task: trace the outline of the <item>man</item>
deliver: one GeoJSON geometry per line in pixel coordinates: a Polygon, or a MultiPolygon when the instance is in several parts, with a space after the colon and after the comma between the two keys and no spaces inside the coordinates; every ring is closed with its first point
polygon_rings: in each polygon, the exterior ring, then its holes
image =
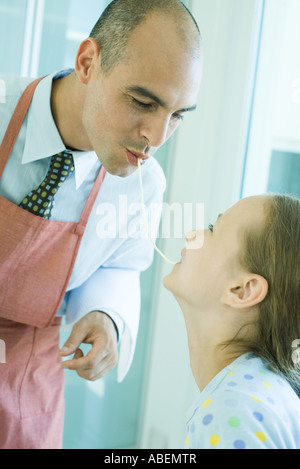
{"type": "Polygon", "coordinates": [[[79,47],[74,70],[51,75],[26,87],[31,80],[1,77],[3,95],[1,100],[0,157],[0,234],[1,238],[0,261],[0,338],[7,343],[7,368],[1,365],[0,402],[0,448],[61,448],[63,417],[63,378],[58,352],[58,334],[61,316],[65,315],[67,323],[75,324],[69,338],[60,353],[61,357],[75,356],[62,364],[64,368],[74,370],[83,378],[90,380],[99,379],[117,364],[117,346],[120,341],[119,379],[124,377],[131,363],[138,328],[139,306],[139,274],[151,264],[153,253],[150,242],[142,237],[120,236],[135,217],[121,213],[120,196],[127,196],[127,207],[139,200],[137,172],[138,159],[142,159],[146,205],[161,203],[165,184],[161,169],[152,157],[156,151],[173,133],[186,112],[195,109],[202,68],[201,38],[196,23],[183,5],[177,0],[115,0],[110,4],[87,39],[79,47]],[[114,237],[104,235],[100,216],[105,203],[113,204],[118,211],[119,223],[114,237]],[[82,342],[93,346],[85,358],[80,349],[82,342]],[[11,116],[21,95],[17,111],[11,116]]]}

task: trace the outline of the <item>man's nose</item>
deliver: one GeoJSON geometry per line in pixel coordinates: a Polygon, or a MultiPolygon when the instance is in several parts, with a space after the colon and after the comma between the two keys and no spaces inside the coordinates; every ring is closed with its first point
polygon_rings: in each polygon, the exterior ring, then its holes
{"type": "Polygon", "coordinates": [[[169,117],[165,118],[152,117],[147,120],[143,125],[140,130],[141,136],[148,141],[150,146],[158,148],[165,143],[169,136],[169,129],[170,121],[169,117]]]}

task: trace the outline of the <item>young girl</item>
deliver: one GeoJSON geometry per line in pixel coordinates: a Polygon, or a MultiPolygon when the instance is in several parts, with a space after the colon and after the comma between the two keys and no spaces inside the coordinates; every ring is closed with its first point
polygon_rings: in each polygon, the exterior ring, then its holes
{"type": "Polygon", "coordinates": [[[173,293],[183,312],[187,329],[192,371],[200,391],[200,397],[189,413],[187,425],[188,430],[187,447],[191,449],[256,449],[261,448],[300,449],[300,356],[295,348],[300,342],[300,306],[300,201],[291,197],[278,195],[267,195],[243,199],[218,218],[214,226],[210,225],[208,230],[190,232],[186,235],[187,245],[182,254],[182,260],[164,280],[164,286],[173,293]],[[202,237],[205,243],[200,248],[202,237]]]}

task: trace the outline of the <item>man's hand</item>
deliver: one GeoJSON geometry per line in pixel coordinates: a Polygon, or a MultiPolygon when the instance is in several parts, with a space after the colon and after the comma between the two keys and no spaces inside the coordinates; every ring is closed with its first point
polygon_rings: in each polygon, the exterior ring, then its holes
{"type": "Polygon", "coordinates": [[[62,367],[68,369],[76,371],[79,376],[90,381],[94,381],[104,376],[109,371],[116,366],[118,360],[117,341],[117,334],[115,326],[112,320],[104,313],[96,311],[88,314],[75,324],[71,334],[64,346],[60,351],[60,357],[66,357],[75,353],[73,358],[62,363],[62,367]],[[90,344],[92,348],[85,357],[79,347],[83,343],[90,344]]]}

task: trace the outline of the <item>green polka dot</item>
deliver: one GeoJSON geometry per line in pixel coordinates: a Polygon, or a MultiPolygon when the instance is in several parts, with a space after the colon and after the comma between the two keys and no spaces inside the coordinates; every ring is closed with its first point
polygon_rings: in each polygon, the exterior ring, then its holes
{"type": "Polygon", "coordinates": [[[53,174],[51,174],[51,179],[57,180],[55,179],[57,179],[57,175],[53,174]]]}
{"type": "Polygon", "coordinates": [[[52,194],[56,194],[57,190],[58,189],[52,189],[52,192],[51,190],[52,194]]]}
{"type": "Polygon", "coordinates": [[[68,172],[66,171],[62,171],[61,173],[63,176],[67,176],[68,172]]]}
{"type": "Polygon", "coordinates": [[[59,163],[55,163],[54,166],[56,168],[60,168],[61,166],[61,164],[59,163]]]}
{"type": "Polygon", "coordinates": [[[228,424],[232,427],[236,428],[240,426],[241,424],[241,420],[236,417],[232,417],[228,420],[228,424]]]}
{"type": "Polygon", "coordinates": [[[66,159],[65,162],[65,164],[69,165],[70,163],[71,165],[71,160],[70,159],[66,159]]]}
{"type": "Polygon", "coordinates": [[[33,211],[36,212],[40,209],[39,208],[36,204],[33,208],[33,211]]]}
{"type": "Polygon", "coordinates": [[[41,197],[44,198],[47,196],[47,192],[45,191],[44,190],[41,194],[41,197]]]}
{"type": "Polygon", "coordinates": [[[34,195],[32,198],[33,201],[36,201],[37,199],[37,195],[34,195]]]}
{"type": "Polygon", "coordinates": [[[26,205],[28,202],[28,198],[25,198],[22,203],[26,205]]]}
{"type": "Polygon", "coordinates": [[[48,202],[45,202],[43,205],[44,208],[47,208],[48,206],[48,202]]]}

